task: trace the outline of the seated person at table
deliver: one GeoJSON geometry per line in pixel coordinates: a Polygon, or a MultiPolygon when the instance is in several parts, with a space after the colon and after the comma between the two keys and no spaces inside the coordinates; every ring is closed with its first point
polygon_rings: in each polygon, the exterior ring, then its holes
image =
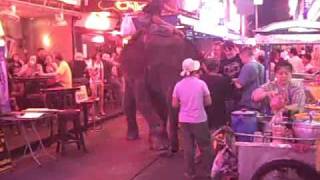
{"type": "Polygon", "coordinates": [[[49,73],[44,74],[47,76],[56,76],[57,84],[55,85],[60,86],[61,86],[65,88],[71,88],[72,86],[72,73],[69,65],[67,61],[63,59],[62,55],[60,54],[56,54],[55,58],[58,63],[58,68],[55,72],[49,73]]]}
{"type": "Polygon", "coordinates": [[[39,75],[43,74],[43,70],[41,65],[39,64],[37,64],[37,60],[36,56],[32,55],[29,59],[27,64],[23,65],[20,71],[15,74],[18,76],[28,77],[32,76],[39,75]]]}
{"type": "Polygon", "coordinates": [[[45,61],[45,67],[44,72],[47,73],[51,73],[56,71],[58,67],[57,63],[55,62],[53,56],[49,54],[49,55],[46,56],[45,61]]]}
{"type": "Polygon", "coordinates": [[[13,77],[17,76],[17,74],[22,68],[25,63],[23,61],[18,54],[13,54],[11,59],[8,60],[8,69],[9,81],[9,85],[10,93],[11,97],[22,96],[24,92],[24,88],[23,83],[15,82],[13,81],[13,77]]]}
{"type": "Polygon", "coordinates": [[[280,104],[284,104],[279,107],[275,106],[271,107],[274,112],[281,110],[289,112],[289,111],[294,112],[298,112],[303,110],[306,98],[303,86],[298,84],[298,83],[291,80],[292,77],[293,67],[289,62],[285,61],[281,61],[275,65],[275,80],[267,83],[263,85],[259,88],[254,91],[252,97],[254,101],[261,101],[267,98],[269,102],[274,101],[284,101],[284,103],[277,103],[280,104]]]}
{"type": "Polygon", "coordinates": [[[16,76],[16,74],[20,71],[22,67],[25,63],[23,61],[19,56],[18,54],[14,54],[10,60],[9,58],[8,64],[8,68],[9,74],[11,77],[16,76]]]}

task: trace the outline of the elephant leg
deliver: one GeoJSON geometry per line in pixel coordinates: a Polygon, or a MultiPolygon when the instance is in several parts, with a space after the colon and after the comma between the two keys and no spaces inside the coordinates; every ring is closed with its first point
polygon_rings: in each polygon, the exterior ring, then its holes
{"type": "Polygon", "coordinates": [[[131,83],[126,81],[125,86],[124,98],[123,102],[123,106],[124,114],[126,115],[127,125],[127,139],[130,140],[134,140],[138,138],[139,136],[139,131],[136,119],[136,103],[133,90],[132,85],[131,83]]]}
{"type": "Polygon", "coordinates": [[[166,96],[160,95],[159,94],[156,96],[152,95],[151,97],[153,102],[153,106],[156,110],[156,111],[160,118],[164,127],[163,134],[164,138],[167,139],[168,139],[167,125],[168,119],[168,107],[164,97],[166,96]],[[157,98],[154,98],[155,97],[157,98]]]}
{"type": "Polygon", "coordinates": [[[167,92],[167,100],[168,104],[167,105],[169,113],[168,124],[168,131],[170,143],[170,150],[173,152],[178,152],[179,148],[178,130],[178,115],[179,109],[175,108],[173,108],[171,104],[172,100],[172,93],[173,89],[172,89],[167,92]]]}
{"type": "Polygon", "coordinates": [[[134,89],[137,105],[138,110],[139,110],[146,120],[149,126],[149,130],[150,130],[149,136],[150,148],[152,149],[159,150],[167,148],[168,143],[167,145],[166,130],[164,124],[159,116],[156,112],[152,105],[151,99],[147,90],[146,85],[144,79],[136,79],[134,85],[134,89]]]}
{"type": "Polygon", "coordinates": [[[173,108],[170,104],[169,109],[169,121],[168,125],[169,133],[170,146],[170,150],[173,152],[178,152],[179,148],[178,130],[178,109],[173,108]]]}

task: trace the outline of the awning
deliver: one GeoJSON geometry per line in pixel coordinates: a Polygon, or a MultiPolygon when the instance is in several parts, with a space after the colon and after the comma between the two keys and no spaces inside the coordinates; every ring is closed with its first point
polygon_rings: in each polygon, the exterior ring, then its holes
{"type": "Polygon", "coordinates": [[[274,23],[271,24],[256,30],[256,34],[257,33],[255,37],[257,44],[320,44],[320,22],[315,21],[299,20],[297,21],[286,21],[274,23]]]}

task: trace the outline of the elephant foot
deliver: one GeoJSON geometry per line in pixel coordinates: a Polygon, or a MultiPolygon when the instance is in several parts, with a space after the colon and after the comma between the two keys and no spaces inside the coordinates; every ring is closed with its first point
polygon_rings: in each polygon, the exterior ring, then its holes
{"type": "Polygon", "coordinates": [[[170,158],[174,156],[177,152],[178,151],[174,152],[172,150],[168,149],[168,150],[160,152],[160,155],[159,153],[160,157],[170,158]]]}
{"type": "Polygon", "coordinates": [[[169,147],[168,143],[162,138],[160,137],[154,136],[150,136],[149,139],[149,146],[150,150],[159,151],[167,150],[169,147]]]}
{"type": "Polygon", "coordinates": [[[127,140],[131,141],[139,139],[139,134],[137,133],[132,133],[128,132],[127,135],[127,140]]]}
{"type": "Polygon", "coordinates": [[[177,153],[179,150],[179,145],[175,144],[176,145],[171,145],[170,150],[172,153],[177,153]]]}

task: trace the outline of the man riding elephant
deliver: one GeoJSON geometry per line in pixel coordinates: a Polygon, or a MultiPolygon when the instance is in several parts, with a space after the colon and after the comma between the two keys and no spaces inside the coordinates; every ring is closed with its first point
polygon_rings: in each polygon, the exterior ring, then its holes
{"type": "Polygon", "coordinates": [[[165,36],[165,37],[177,35],[184,37],[184,33],[181,31],[175,28],[175,26],[165,21],[161,18],[161,13],[163,9],[167,10],[168,11],[174,11],[172,8],[171,10],[167,4],[161,0],[153,0],[147,5],[143,8],[143,13],[137,17],[137,27],[138,31],[144,31],[144,33],[152,35],[165,36]]]}

